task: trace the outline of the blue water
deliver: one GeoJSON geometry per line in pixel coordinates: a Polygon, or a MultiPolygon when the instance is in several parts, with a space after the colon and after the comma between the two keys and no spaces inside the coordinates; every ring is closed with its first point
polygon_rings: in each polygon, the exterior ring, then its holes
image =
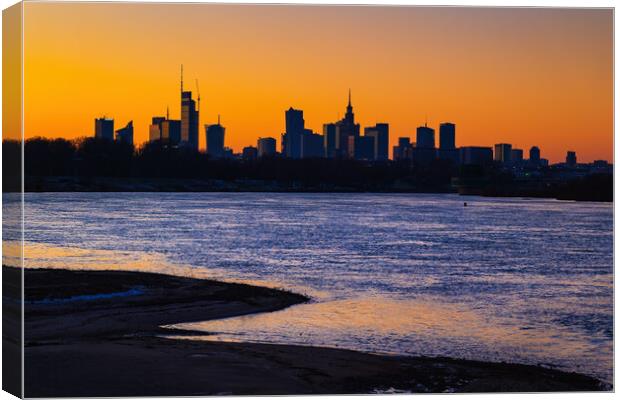
{"type": "MultiPolygon", "coordinates": [[[[504,199],[442,195],[377,194],[125,193],[26,194],[26,265],[77,268],[152,270],[279,286],[311,295],[315,302],[275,313],[193,324],[191,328],[217,333],[216,339],[319,345],[398,354],[437,355],[549,365],[586,373],[611,381],[613,370],[613,204],[533,199],[504,199]]],[[[5,210],[15,205],[14,199],[4,195],[5,210]]],[[[15,229],[4,236],[15,239],[15,229]]]]}

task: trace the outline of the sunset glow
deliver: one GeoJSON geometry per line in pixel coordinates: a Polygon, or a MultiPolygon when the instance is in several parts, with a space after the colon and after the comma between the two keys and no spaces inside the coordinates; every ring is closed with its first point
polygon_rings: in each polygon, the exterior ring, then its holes
{"type": "Polygon", "coordinates": [[[180,64],[185,66],[185,89],[195,91],[198,78],[201,96],[200,125],[200,148],[205,146],[204,124],[215,123],[219,113],[226,128],[226,145],[237,151],[256,142],[258,137],[272,136],[279,141],[284,128],[284,110],[291,106],[304,110],[306,126],[321,134],[323,124],[342,118],[350,87],[356,119],[365,127],[380,122],[390,123],[390,146],[401,136],[415,137],[415,128],[427,121],[435,129],[444,120],[456,123],[456,144],[490,146],[504,141],[526,151],[535,144],[551,162],[563,161],[567,150],[575,150],[580,163],[600,159],[613,161],[613,15],[611,9],[525,9],[416,7],[232,5],[121,3],[24,3],[25,136],[66,137],[92,136],[95,117],[105,115],[115,119],[115,130],[134,120],[136,144],[146,141],[151,117],[165,114],[168,105],[171,118],[180,118],[180,64]]]}

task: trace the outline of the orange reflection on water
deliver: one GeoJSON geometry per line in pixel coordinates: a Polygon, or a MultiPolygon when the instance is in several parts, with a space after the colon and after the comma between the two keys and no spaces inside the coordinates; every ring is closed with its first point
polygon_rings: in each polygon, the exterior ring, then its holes
{"type": "MultiPolygon", "coordinates": [[[[29,268],[44,268],[78,270],[106,270],[129,271],[159,273],[177,276],[216,280],[262,286],[274,288],[282,287],[282,283],[263,280],[251,280],[232,277],[230,271],[216,268],[198,268],[187,265],[170,263],[163,254],[131,251],[118,251],[95,249],[88,249],[73,247],[61,247],[41,243],[25,242],[22,248],[20,241],[3,241],[3,264],[16,267],[21,266],[21,252],[23,248],[24,267],[29,268]]],[[[320,297],[321,293],[317,291],[311,294],[320,297]]]]}
{"type": "Polygon", "coordinates": [[[432,299],[397,300],[379,296],[302,304],[277,312],[256,314],[219,320],[172,325],[168,328],[185,329],[203,331],[210,335],[200,336],[178,336],[171,332],[173,338],[237,342],[251,342],[335,347],[379,353],[422,355],[444,355],[474,359],[531,363],[544,362],[569,369],[573,368],[565,360],[577,360],[596,350],[589,346],[588,342],[575,333],[545,326],[521,326],[518,321],[504,320],[486,315],[483,309],[475,310],[469,309],[464,305],[447,303],[432,299]]]}

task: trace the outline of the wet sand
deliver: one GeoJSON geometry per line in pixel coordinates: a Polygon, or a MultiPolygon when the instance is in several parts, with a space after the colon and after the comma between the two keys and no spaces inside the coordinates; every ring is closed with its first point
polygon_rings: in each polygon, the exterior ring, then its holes
{"type": "MultiPolygon", "coordinates": [[[[590,391],[610,390],[609,386],[587,376],[532,366],[438,358],[388,356],[334,349],[296,346],[169,339],[160,335],[198,334],[164,329],[160,325],[208,320],[252,313],[273,311],[310,300],[304,296],[276,289],[147,273],[111,271],[75,271],[42,269],[25,271],[26,298],[25,315],[25,385],[27,397],[203,395],[232,394],[335,394],[344,393],[403,392],[590,391]]],[[[20,274],[18,269],[5,267],[3,274],[20,274]]]]}

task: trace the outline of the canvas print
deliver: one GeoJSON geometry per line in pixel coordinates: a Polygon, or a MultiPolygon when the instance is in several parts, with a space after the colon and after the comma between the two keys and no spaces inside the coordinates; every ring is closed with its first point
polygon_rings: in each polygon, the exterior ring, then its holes
{"type": "Polygon", "coordinates": [[[3,272],[3,389],[19,397],[191,396],[496,392],[613,392],[613,17],[611,8],[539,8],[166,3],[25,1],[3,10],[3,272]]]}

